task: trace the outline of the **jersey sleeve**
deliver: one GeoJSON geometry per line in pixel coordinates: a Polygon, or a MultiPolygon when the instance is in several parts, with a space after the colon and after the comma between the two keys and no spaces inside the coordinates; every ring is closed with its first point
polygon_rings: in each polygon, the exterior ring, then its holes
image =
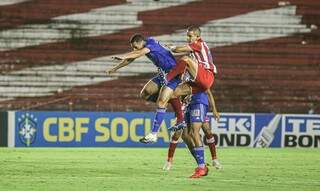
{"type": "Polygon", "coordinates": [[[200,52],[202,47],[201,48],[201,43],[197,42],[192,42],[194,43],[190,43],[189,46],[193,51],[200,52]]]}
{"type": "Polygon", "coordinates": [[[155,46],[156,40],[154,38],[150,37],[149,37],[146,39],[147,43],[145,46],[147,48],[151,51],[153,51],[156,47],[155,46]]]}
{"type": "Polygon", "coordinates": [[[153,48],[152,43],[150,43],[153,39],[149,37],[148,39],[147,37],[147,42],[145,46],[146,48],[150,49],[150,52],[153,48]]]}

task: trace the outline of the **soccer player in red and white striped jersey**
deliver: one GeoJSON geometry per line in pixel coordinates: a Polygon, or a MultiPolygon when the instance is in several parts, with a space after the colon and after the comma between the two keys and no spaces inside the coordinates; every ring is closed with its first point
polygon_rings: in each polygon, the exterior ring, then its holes
{"type": "MultiPolygon", "coordinates": [[[[191,55],[198,63],[203,65],[205,69],[211,70],[215,73],[217,73],[217,71],[216,67],[213,62],[213,58],[210,50],[206,43],[199,37],[196,36],[197,40],[194,41],[189,43],[187,46],[188,48],[189,46],[189,51],[191,48],[192,52],[191,55]]],[[[191,42],[192,37],[193,39],[196,33],[197,35],[197,32],[193,32],[192,31],[188,32],[188,38],[191,42]]]]}
{"type": "Polygon", "coordinates": [[[183,73],[186,67],[187,71],[184,75],[190,74],[192,78],[191,81],[193,81],[195,85],[193,92],[196,93],[196,92],[205,91],[213,85],[214,81],[214,76],[217,72],[216,66],[214,64],[212,55],[210,50],[206,43],[205,43],[201,37],[201,31],[199,27],[192,26],[187,29],[187,36],[188,44],[183,46],[168,46],[172,52],[177,53],[190,53],[190,56],[184,56],[177,62],[176,70],[172,70],[168,75],[167,78],[170,79],[178,74],[183,73]]]}

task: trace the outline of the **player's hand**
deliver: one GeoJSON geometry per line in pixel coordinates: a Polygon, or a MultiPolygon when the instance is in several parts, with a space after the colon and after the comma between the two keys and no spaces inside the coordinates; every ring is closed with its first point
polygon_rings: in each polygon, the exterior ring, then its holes
{"type": "Polygon", "coordinates": [[[171,44],[165,44],[164,46],[171,50],[172,51],[176,49],[176,46],[175,46],[171,44]]]}
{"type": "Polygon", "coordinates": [[[108,70],[105,71],[108,76],[112,74],[116,71],[113,67],[112,69],[108,70]]]}
{"type": "Polygon", "coordinates": [[[112,60],[117,61],[122,61],[123,59],[123,58],[116,56],[110,58],[112,58],[112,60]]]}
{"type": "Polygon", "coordinates": [[[220,116],[219,112],[215,111],[213,111],[213,114],[216,121],[218,122],[220,118],[220,116]]]}

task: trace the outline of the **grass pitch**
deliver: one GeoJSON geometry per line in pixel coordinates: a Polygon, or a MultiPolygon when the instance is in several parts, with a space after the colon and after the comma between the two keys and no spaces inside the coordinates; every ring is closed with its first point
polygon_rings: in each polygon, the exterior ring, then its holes
{"type": "MultiPolygon", "coordinates": [[[[240,191],[257,190],[287,190],[320,191],[320,149],[245,149],[235,148],[219,149],[218,154],[224,170],[217,171],[211,165],[208,177],[194,180],[188,178],[195,167],[195,163],[185,148],[180,148],[176,150],[174,165],[170,172],[163,172],[162,167],[166,158],[167,149],[137,148],[66,148],[50,149],[44,148],[16,149],[0,148],[0,191],[27,191],[31,190],[48,191],[96,191],[101,190],[111,191],[115,190],[124,191],[156,191],[165,190],[184,191],[195,190],[199,191],[224,190],[240,191]]],[[[206,150],[206,158],[210,159],[208,150],[206,150]]]]}

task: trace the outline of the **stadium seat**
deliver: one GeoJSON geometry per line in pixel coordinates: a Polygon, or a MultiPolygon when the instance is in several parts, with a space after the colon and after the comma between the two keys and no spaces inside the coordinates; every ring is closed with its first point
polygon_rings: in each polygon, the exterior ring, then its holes
{"type": "MultiPolygon", "coordinates": [[[[139,98],[139,93],[144,84],[152,77],[157,69],[145,58],[136,61],[113,76],[107,77],[105,71],[113,66],[112,56],[121,55],[130,50],[129,37],[135,33],[153,36],[163,44],[182,44],[186,43],[185,28],[192,24],[201,26],[203,38],[211,48],[218,71],[213,89],[220,112],[271,112],[304,113],[308,111],[310,104],[320,105],[320,69],[319,61],[320,49],[320,2],[309,0],[292,0],[288,3],[272,0],[261,3],[255,0],[246,0],[245,3],[234,0],[201,0],[164,0],[158,1],[140,0],[80,1],[59,2],[51,0],[35,3],[24,2],[0,7],[1,16],[0,27],[0,110],[12,109],[59,110],[126,111],[154,111],[155,105],[139,98]]],[[[316,107],[316,112],[320,112],[320,107],[316,107]]]]}

